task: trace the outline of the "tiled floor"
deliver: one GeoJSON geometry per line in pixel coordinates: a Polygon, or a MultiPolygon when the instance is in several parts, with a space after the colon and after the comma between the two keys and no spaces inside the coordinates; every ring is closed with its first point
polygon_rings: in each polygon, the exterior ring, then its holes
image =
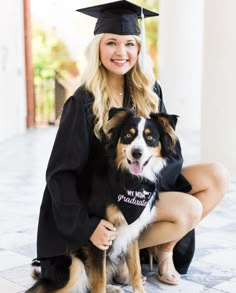
{"type": "MultiPolygon", "coordinates": [[[[8,140],[0,144],[0,261],[0,293],[23,293],[32,282],[30,275],[31,270],[30,265],[31,260],[36,254],[35,247],[36,231],[39,208],[44,187],[45,170],[56,131],[56,127],[45,128],[28,130],[25,134],[8,140]]],[[[179,286],[170,286],[159,283],[155,277],[155,273],[148,273],[148,281],[145,287],[147,293],[157,292],[212,293],[236,293],[236,182],[233,178],[230,188],[223,201],[212,214],[201,223],[196,229],[197,239],[195,256],[187,275],[183,277],[179,286]]],[[[198,133],[192,133],[183,132],[179,134],[182,140],[182,145],[187,164],[197,160],[198,133]]],[[[125,292],[132,292],[131,287],[125,287],[125,292]]],[[[144,271],[148,269],[144,267],[144,271]]]]}

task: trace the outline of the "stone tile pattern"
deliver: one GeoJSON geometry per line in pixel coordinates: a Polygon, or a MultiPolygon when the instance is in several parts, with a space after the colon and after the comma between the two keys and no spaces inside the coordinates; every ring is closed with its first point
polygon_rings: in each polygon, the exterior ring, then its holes
{"type": "MultiPolygon", "coordinates": [[[[45,171],[56,132],[56,127],[30,129],[24,135],[16,136],[0,144],[0,252],[0,293],[23,293],[32,284],[30,260],[36,256],[36,233],[39,209],[45,183],[45,171]]],[[[143,273],[149,277],[145,287],[147,293],[157,292],[212,293],[236,293],[236,285],[236,211],[236,178],[233,177],[230,188],[222,202],[209,217],[204,220],[196,229],[196,250],[194,259],[187,275],[183,276],[179,286],[170,286],[159,283],[155,277],[156,265],[153,272],[149,272],[147,265],[143,267],[143,273]]],[[[187,132],[183,131],[179,133],[186,165],[199,161],[199,132],[187,132]]],[[[129,285],[122,288],[126,292],[133,292],[129,285]]]]}

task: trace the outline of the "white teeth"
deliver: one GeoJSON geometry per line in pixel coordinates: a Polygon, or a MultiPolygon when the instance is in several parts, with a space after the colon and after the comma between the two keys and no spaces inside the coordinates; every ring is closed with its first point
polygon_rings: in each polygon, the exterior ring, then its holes
{"type": "Polygon", "coordinates": [[[127,61],[125,60],[114,60],[112,61],[120,64],[123,64],[127,61]]]}

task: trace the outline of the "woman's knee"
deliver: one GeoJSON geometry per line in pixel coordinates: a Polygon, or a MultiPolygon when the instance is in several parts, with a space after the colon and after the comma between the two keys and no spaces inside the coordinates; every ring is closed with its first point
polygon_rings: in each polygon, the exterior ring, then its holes
{"type": "Polygon", "coordinates": [[[156,221],[166,221],[174,223],[178,230],[186,232],[196,226],[202,218],[203,212],[203,206],[199,199],[192,195],[184,193],[178,192],[165,192],[160,194],[160,199],[157,203],[157,214],[156,221]]]}
{"type": "Polygon", "coordinates": [[[223,196],[228,189],[229,188],[230,180],[230,174],[223,164],[219,163],[212,163],[210,164],[209,165],[209,173],[211,177],[212,188],[217,189],[218,193],[219,194],[223,196]]]}
{"type": "Polygon", "coordinates": [[[184,230],[188,231],[192,229],[201,221],[203,213],[203,207],[201,202],[195,197],[191,195],[188,196],[190,197],[186,200],[185,205],[184,212],[183,214],[179,216],[179,222],[181,226],[182,226],[184,230]]]}

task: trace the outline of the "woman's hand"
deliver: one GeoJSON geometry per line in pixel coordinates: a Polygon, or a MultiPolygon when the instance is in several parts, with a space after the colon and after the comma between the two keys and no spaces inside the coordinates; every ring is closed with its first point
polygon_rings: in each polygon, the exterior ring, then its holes
{"type": "Polygon", "coordinates": [[[99,223],[97,227],[94,231],[90,238],[90,240],[97,248],[102,250],[106,250],[112,245],[112,241],[116,238],[116,229],[113,224],[107,221],[102,219],[99,223]]]}

